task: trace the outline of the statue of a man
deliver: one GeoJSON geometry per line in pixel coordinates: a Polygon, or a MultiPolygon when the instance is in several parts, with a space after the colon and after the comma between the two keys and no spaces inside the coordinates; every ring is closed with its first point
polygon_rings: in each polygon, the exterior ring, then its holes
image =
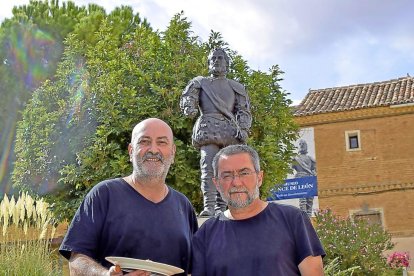
{"type": "Polygon", "coordinates": [[[193,128],[192,141],[193,145],[200,150],[201,156],[200,162],[201,176],[201,188],[203,195],[203,201],[204,207],[200,215],[204,217],[212,216],[216,213],[225,210],[226,206],[212,181],[213,174],[212,161],[216,153],[222,148],[228,145],[245,143],[247,139],[252,120],[248,95],[243,85],[226,77],[229,66],[229,58],[225,51],[221,48],[217,48],[212,50],[208,57],[209,73],[212,74],[208,77],[198,76],[190,81],[183,92],[180,101],[180,107],[184,115],[194,117],[200,110],[200,114],[193,128]]]}
{"type": "MultiPolygon", "coordinates": [[[[307,144],[305,140],[301,139],[299,142],[299,153],[294,159],[295,161],[292,167],[296,172],[295,177],[297,178],[309,176],[316,176],[316,163],[313,157],[308,155],[308,148],[307,144]]],[[[300,198],[299,201],[300,209],[306,212],[310,216],[312,215],[313,197],[309,198],[300,198]]]]}

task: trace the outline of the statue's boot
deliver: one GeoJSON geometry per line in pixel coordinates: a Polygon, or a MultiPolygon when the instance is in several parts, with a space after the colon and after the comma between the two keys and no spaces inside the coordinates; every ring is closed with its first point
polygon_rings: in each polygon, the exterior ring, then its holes
{"type": "Polygon", "coordinates": [[[219,192],[217,190],[215,204],[215,209],[214,207],[215,214],[217,214],[221,212],[223,212],[227,209],[227,205],[222,198],[219,192]]]}
{"type": "Polygon", "coordinates": [[[313,199],[313,197],[309,197],[311,198],[300,198],[299,201],[299,207],[301,210],[306,212],[309,217],[313,216],[312,215],[313,199]]]}
{"type": "Polygon", "coordinates": [[[210,217],[214,216],[215,212],[215,208],[216,198],[217,191],[211,179],[212,178],[208,179],[208,177],[204,178],[202,176],[201,183],[201,188],[203,196],[203,209],[198,216],[203,217],[210,217]]]}

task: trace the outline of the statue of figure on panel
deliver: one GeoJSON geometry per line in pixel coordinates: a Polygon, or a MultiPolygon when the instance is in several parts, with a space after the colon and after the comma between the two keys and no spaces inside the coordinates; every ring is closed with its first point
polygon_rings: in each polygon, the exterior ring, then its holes
{"type": "MultiPolygon", "coordinates": [[[[306,140],[301,139],[299,142],[299,153],[294,159],[295,163],[291,167],[296,171],[295,178],[310,176],[316,176],[316,163],[313,157],[308,155],[308,148],[306,140]]],[[[306,212],[310,216],[312,215],[313,197],[309,198],[300,198],[299,203],[300,209],[306,212]]]]}

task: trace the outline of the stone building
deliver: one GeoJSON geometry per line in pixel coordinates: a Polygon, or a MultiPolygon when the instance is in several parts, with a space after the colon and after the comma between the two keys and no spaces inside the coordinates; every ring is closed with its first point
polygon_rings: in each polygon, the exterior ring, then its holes
{"type": "Polygon", "coordinates": [[[306,97],[295,110],[295,121],[303,128],[314,128],[315,149],[317,158],[319,205],[321,209],[329,207],[342,216],[350,216],[355,219],[365,219],[373,223],[379,223],[392,234],[397,244],[396,249],[408,251],[414,256],[414,79],[407,75],[407,77],[379,82],[314,90],[310,90],[306,97]]]}

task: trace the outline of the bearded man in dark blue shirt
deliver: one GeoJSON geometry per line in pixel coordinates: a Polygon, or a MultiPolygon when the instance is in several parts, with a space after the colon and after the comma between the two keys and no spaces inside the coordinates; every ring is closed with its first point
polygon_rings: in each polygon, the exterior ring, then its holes
{"type": "Polygon", "coordinates": [[[322,259],[325,253],[318,237],[306,213],[295,207],[262,201],[259,197],[259,191],[263,178],[263,173],[260,169],[258,153],[247,145],[233,145],[221,149],[213,159],[214,182],[223,199],[227,204],[228,210],[209,219],[202,225],[193,238],[193,276],[220,276],[283,275],[293,275],[320,276],[324,275],[322,259]]]}
{"type": "MultiPolygon", "coordinates": [[[[195,212],[189,200],[181,193],[166,185],[165,180],[170,166],[173,162],[175,154],[175,147],[171,128],[163,121],[155,118],[151,118],[138,123],[133,130],[131,142],[128,148],[130,159],[133,165],[133,174],[120,178],[106,180],[94,186],[85,198],[75,215],[59,250],[62,255],[69,259],[70,275],[123,275],[122,271],[118,271],[104,258],[109,256],[126,257],[160,262],[178,267],[184,270],[183,276],[190,272],[191,242],[193,234],[198,228],[195,212]]],[[[150,272],[135,270],[130,275],[149,275],[150,272]]]]}

